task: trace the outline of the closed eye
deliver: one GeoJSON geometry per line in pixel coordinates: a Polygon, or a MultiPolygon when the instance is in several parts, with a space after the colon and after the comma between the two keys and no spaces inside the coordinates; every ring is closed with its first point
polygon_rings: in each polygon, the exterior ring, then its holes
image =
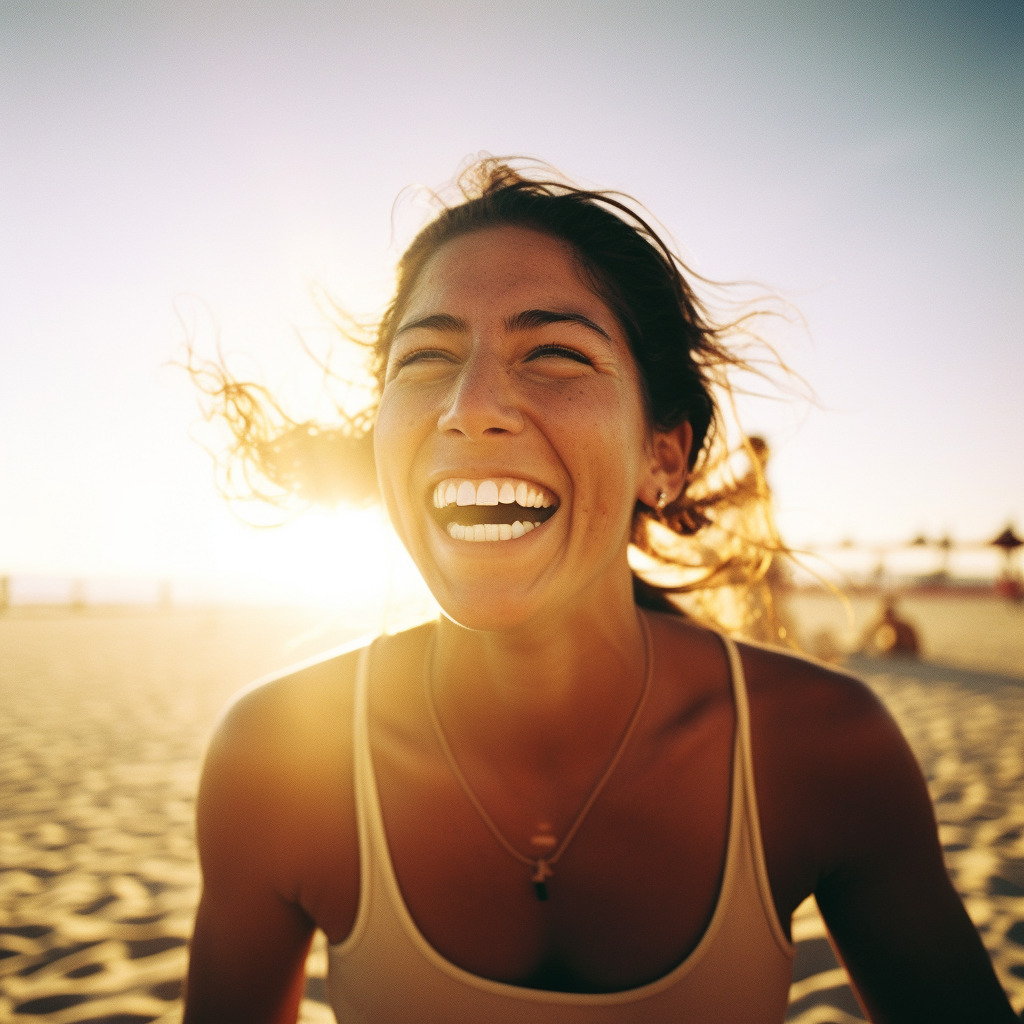
{"type": "Polygon", "coordinates": [[[548,344],[532,349],[527,357],[527,362],[538,358],[547,357],[563,357],[587,365],[593,365],[589,357],[577,350],[567,346],[548,344]]]}
{"type": "Polygon", "coordinates": [[[399,370],[413,363],[434,360],[438,359],[451,361],[452,357],[450,353],[443,350],[433,349],[421,349],[407,353],[396,360],[395,371],[399,370]]]}

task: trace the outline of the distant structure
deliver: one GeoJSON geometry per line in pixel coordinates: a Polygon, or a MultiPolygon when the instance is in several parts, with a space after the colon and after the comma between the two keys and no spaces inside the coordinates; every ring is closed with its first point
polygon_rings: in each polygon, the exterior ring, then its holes
{"type": "Polygon", "coordinates": [[[1002,551],[1004,558],[1004,568],[995,585],[997,591],[1000,595],[1016,601],[1024,600],[1024,581],[1019,571],[1015,571],[1013,561],[1015,555],[1018,549],[1024,545],[1024,541],[1015,532],[1011,523],[994,539],[989,543],[1002,551]]]}
{"type": "Polygon", "coordinates": [[[857,551],[874,558],[873,570],[860,583],[847,583],[848,590],[884,594],[897,586],[902,592],[939,591],[955,590],[959,593],[992,594],[1017,601],[1024,600],[1024,576],[1015,561],[1020,548],[1024,547],[1024,542],[1011,523],[991,541],[956,542],[947,534],[935,539],[920,534],[903,543],[874,544],[859,544],[848,537],[835,546],[826,545],[812,550],[822,553],[831,549],[841,551],[857,551]],[[990,583],[980,578],[957,579],[950,571],[950,557],[953,552],[979,551],[997,548],[1003,556],[1003,567],[990,583]],[[887,560],[890,555],[912,549],[934,549],[938,555],[938,566],[934,572],[897,580],[889,575],[887,560]]]}

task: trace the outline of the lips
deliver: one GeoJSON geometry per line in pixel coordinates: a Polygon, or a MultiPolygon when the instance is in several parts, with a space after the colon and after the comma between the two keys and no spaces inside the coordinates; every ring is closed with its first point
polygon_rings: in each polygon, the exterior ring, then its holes
{"type": "Polygon", "coordinates": [[[516,478],[501,477],[480,479],[448,478],[441,481],[432,490],[433,516],[453,539],[467,541],[505,541],[517,539],[537,528],[554,514],[558,506],[558,499],[553,493],[534,483],[516,478]]]}

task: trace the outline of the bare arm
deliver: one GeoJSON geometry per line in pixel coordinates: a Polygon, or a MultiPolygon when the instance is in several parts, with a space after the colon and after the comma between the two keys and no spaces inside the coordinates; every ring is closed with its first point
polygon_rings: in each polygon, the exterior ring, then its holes
{"type": "Polygon", "coordinates": [[[287,871],[273,833],[287,823],[279,807],[275,806],[276,789],[268,763],[278,760],[269,736],[268,701],[259,694],[247,696],[231,710],[221,724],[206,757],[197,802],[197,840],[203,876],[203,890],[192,939],[186,997],[185,1024],[245,1023],[290,1024],[296,1020],[303,984],[304,961],[313,933],[313,924],[280,886],[287,871]]]}
{"type": "Polygon", "coordinates": [[[273,1024],[295,1024],[304,988],[304,964],[313,932],[312,924],[296,908],[273,893],[229,893],[206,878],[192,942],[186,996],[185,1024],[247,1022],[273,1024]]]}
{"type": "Polygon", "coordinates": [[[248,693],[231,708],[217,730],[204,764],[197,805],[197,839],[203,876],[203,889],[192,940],[186,995],[185,1024],[295,1024],[303,992],[305,961],[317,923],[340,937],[354,915],[358,873],[350,787],[346,790],[344,769],[350,749],[342,723],[350,720],[350,705],[343,696],[346,671],[341,660],[322,664],[248,693]]]}
{"type": "Polygon", "coordinates": [[[828,928],[864,1007],[876,1024],[963,1024],[1010,1024],[1017,1019],[995,976],[989,957],[945,870],[929,795],[918,765],[894,722],[873,696],[862,690],[848,702],[842,720],[843,739],[831,784],[833,790],[832,825],[842,844],[835,863],[821,875],[815,894],[828,928]]]}

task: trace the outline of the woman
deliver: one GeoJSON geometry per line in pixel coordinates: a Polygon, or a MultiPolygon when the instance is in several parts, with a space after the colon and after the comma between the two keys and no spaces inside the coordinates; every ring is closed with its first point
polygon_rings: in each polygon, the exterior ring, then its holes
{"type": "MultiPolygon", "coordinates": [[[[315,928],[329,939],[330,999],[340,1021],[782,1021],[791,976],[791,913],[813,892],[864,1006],[876,1021],[1008,1021],[1015,1019],[944,869],[925,783],[897,727],[862,683],[778,651],[734,642],[686,617],[632,574],[626,555],[631,539],[649,548],[659,534],[704,537],[745,489],[713,483],[715,409],[710,385],[735,358],[695,299],[674,257],[642,220],[614,198],[521,177],[506,164],[487,160],[468,178],[467,197],[428,225],[402,258],[397,295],[383,319],[376,344],[380,393],[372,437],[381,494],[395,527],[444,611],[439,620],[304,668],[246,693],[226,714],[210,747],[199,794],[198,835],[204,879],[189,971],[186,1022],[293,1021],[303,989],[303,963],[315,928]]],[[[280,444],[259,447],[271,476],[295,460],[280,444]]],[[[753,559],[742,551],[707,570],[720,576],[753,559]]]]}

